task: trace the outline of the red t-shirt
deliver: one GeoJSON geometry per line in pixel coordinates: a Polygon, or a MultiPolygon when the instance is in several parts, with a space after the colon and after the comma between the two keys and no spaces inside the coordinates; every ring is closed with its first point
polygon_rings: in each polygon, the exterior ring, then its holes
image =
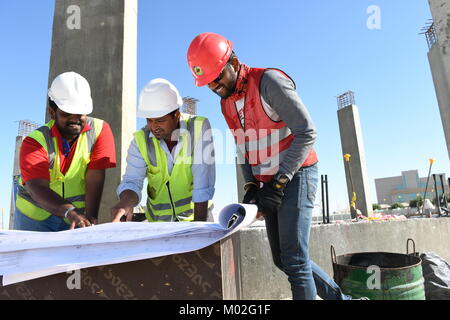
{"type": "MultiPolygon", "coordinates": [[[[25,184],[28,180],[35,179],[44,179],[50,181],[48,153],[37,141],[27,136],[22,143],[20,153],[20,166],[22,181],[25,184]]],[[[88,165],[88,169],[98,170],[116,167],[116,159],[114,138],[110,127],[108,123],[104,120],[102,130],[97,139],[90,157],[90,162],[88,165]]],[[[63,174],[67,172],[72,161],[78,140],[74,142],[67,157],[65,157],[62,151],[62,137],[56,126],[53,126],[51,130],[51,137],[57,137],[60,161],[60,169],[63,174]]],[[[92,129],[87,123],[82,131],[82,133],[92,129]]]]}

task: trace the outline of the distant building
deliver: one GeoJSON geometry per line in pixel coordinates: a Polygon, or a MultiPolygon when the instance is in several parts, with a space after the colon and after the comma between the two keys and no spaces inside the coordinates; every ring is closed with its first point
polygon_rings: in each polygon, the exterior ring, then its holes
{"type": "MultiPolygon", "coordinates": [[[[401,176],[381,178],[375,180],[376,189],[378,204],[389,204],[407,202],[416,199],[419,195],[423,197],[426,185],[427,177],[419,178],[418,170],[411,170],[407,171],[403,171],[401,176]]],[[[435,199],[434,182],[433,178],[431,174],[428,184],[427,193],[427,198],[431,199],[435,199]]],[[[440,197],[442,194],[442,189],[439,174],[436,176],[438,190],[440,197]]],[[[444,190],[446,193],[448,189],[447,179],[445,174],[443,174],[444,190]]]]}
{"type": "Polygon", "coordinates": [[[9,225],[9,229],[13,229],[15,206],[16,197],[18,192],[18,188],[20,176],[20,165],[19,161],[20,155],[20,149],[22,142],[31,132],[40,127],[40,125],[34,122],[27,120],[20,120],[19,125],[18,135],[16,138],[15,150],[13,166],[12,179],[11,203],[10,208],[9,225]]]}
{"type": "Polygon", "coordinates": [[[196,115],[197,113],[197,104],[199,101],[200,100],[190,97],[184,97],[183,100],[182,112],[185,113],[193,115],[196,115]]]}

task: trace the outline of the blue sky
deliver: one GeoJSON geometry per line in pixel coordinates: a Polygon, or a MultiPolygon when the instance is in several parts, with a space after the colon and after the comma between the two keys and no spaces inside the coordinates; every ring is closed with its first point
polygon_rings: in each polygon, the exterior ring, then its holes
{"type": "MultiPolygon", "coordinates": [[[[209,118],[213,128],[226,132],[226,125],[221,115],[218,97],[207,89],[195,87],[186,62],[186,50],[193,37],[204,31],[220,33],[234,42],[235,51],[242,62],[255,67],[276,67],[284,70],[295,80],[299,94],[310,112],[318,130],[318,140],[315,147],[318,154],[320,174],[328,174],[330,193],[331,210],[341,209],[347,206],[345,177],[337,117],[336,96],[348,90],[354,91],[360,112],[372,199],[376,202],[374,178],[400,175],[401,171],[418,169],[421,177],[428,173],[428,158],[436,158],[433,173],[449,172],[449,163],[441,121],[427,56],[428,48],[424,36],[418,34],[431,16],[427,0],[333,0],[228,1],[223,3],[209,1],[160,1],[140,0],[138,30],[138,91],[152,78],[163,77],[175,83],[182,95],[199,98],[198,113],[209,118]],[[381,29],[370,30],[366,23],[370,16],[366,8],[375,4],[381,12],[381,29]]],[[[2,138],[0,164],[0,207],[9,213],[12,169],[15,139],[18,127],[17,121],[27,119],[43,125],[48,77],[54,0],[22,0],[12,1],[0,0],[0,26],[2,41],[0,56],[0,86],[2,93],[3,126],[0,133],[2,138]]],[[[237,200],[234,165],[217,165],[217,186],[214,200],[218,208],[237,200]]],[[[144,124],[138,121],[138,128],[144,124]]]]}

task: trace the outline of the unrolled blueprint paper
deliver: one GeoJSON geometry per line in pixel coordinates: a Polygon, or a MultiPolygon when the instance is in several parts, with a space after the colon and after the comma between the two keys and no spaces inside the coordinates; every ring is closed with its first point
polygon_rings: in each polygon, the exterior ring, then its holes
{"type": "Polygon", "coordinates": [[[203,222],[183,222],[175,223],[169,222],[155,223],[135,222],[102,224],[93,227],[53,233],[41,232],[7,231],[0,232],[0,274],[3,278],[2,284],[7,285],[63,272],[91,267],[146,259],[198,250],[210,245],[253,223],[256,218],[257,209],[256,205],[232,204],[222,209],[219,215],[219,223],[203,222]]]}

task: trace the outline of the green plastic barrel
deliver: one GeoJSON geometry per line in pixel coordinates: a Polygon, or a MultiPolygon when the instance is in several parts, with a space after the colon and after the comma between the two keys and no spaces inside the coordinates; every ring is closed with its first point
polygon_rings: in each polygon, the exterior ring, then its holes
{"type": "Polygon", "coordinates": [[[334,280],[341,288],[344,294],[349,295],[354,299],[362,297],[366,297],[372,300],[425,300],[424,280],[422,272],[421,261],[419,257],[412,255],[382,252],[367,252],[342,255],[336,257],[333,246],[331,247],[334,276],[334,280]]]}

